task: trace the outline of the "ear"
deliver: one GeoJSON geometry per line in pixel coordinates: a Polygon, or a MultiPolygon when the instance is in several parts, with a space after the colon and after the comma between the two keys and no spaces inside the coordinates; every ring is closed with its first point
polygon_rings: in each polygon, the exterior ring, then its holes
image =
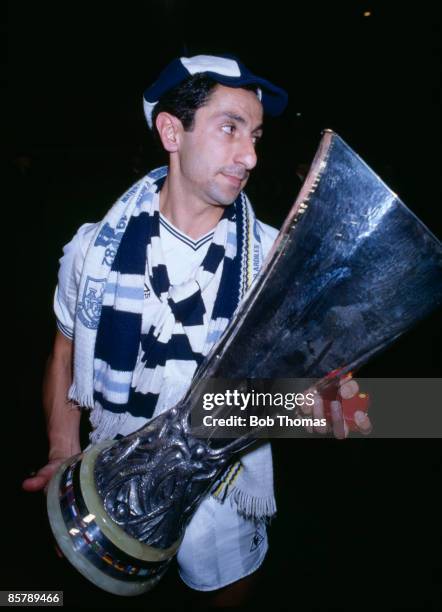
{"type": "Polygon", "coordinates": [[[181,121],[176,117],[166,112],[161,112],[157,115],[155,124],[162,143],[165,150],[170,153],[178,151],[180,140],[180,134],[183,130],[181,121]]]}

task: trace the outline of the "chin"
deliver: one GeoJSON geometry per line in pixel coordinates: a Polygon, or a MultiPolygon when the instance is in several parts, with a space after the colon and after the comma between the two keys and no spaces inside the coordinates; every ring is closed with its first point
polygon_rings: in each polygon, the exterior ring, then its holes
{"type": "Polygon", "coordinates": [[[221,199],[216,202],[215,201],[215,205],[220,206],[229,206],[233,204],[238,196],[238,194],[236,194],[233,198],[231,197],[227,197],[223,199],[221,199]]]}
{"type": "Polygon", "coordinates": [[[209,194],[210,199],[213,204],[217,206],[228,206],[234,203],[240,192],[239,190],[231,191],[228,194],[225,190],[217,189],[216,190],[212,190],[209,194]]]}

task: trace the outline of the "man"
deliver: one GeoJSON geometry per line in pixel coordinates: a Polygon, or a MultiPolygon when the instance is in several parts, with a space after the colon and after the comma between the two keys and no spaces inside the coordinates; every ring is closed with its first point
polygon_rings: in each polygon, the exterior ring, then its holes
{"type": "MultiPolygon", "coordinates": [[[[62,460],[80,451],[79,434],[80,412],[76,405],[91,408],[91,443],[126,435],[140,428],[148,419],[173,406],[185,393],[197,368],[226,327],[235,310],[257,274],[278,232],[257,220],[243,190],[257,161],[256,145],[263,133],[263,113],[279,115],[287,104],[287,93],[254,74],[233,57],[198,56],[173,60],[143,96],[147,121],[169,156],[169,167],[153,171],[124,193],[99,224],[84,224],[64,250],[54,303],[58,329],[44,384],[44,400],[50,448],[48,464],[22,485],[29,492],[43,489],[62,460]]],[[[240,603],[268,549],[265,521],[276,512],[273,488],[271,453],[268,442],[246,453],[230,465],[189,523],[178,557],[180,575],[189,586],[199,591],[213,591],[212,604],[240,603]]],[[[353,395],[358,386],[350,381],[342,392],[353,395]]],[[[361,430],[369,430],[368,418],[362,416],[361,430]]]]}

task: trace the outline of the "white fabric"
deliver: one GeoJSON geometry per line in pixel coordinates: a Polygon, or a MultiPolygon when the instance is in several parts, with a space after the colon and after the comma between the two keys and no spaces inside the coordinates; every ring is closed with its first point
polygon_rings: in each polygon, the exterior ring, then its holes
{"type": "Polygon", "coordinates": [[[199,55],[188,58],[189,57],[181,57],[180,61],[191,75],[194,75],[201,72],[211,72],[230,77],[241,77],[241,72],[238,64],[235,60],[211,55],[199,55]]]}
{"type": "Polygon", "coordinates": [[[163,254],[165,259],[169,278],[171,285],[177,285],[185,282],[188,278],[193,277],[195,272],[201,264],[208,250],[214,231],[212,230],[199,238],[195,240],[185,235],[179,230],[167,219],[161,213],[160,218],[160,236],[163,254]]]}
{"type": "MultiPolygon", "coordinates": [[[[75,314],[78,292],[84,260],[90,243],[100,223],[86,223],[81,226],[71,241],[63,247],[63,255],[60,261],[59,276],[54,298],[54,309],[59,329],[69,338],[73,337],[75,314]]],[[[198,268],[205,256],[210,245],[210,239],[213,235],[213,230],[197,240],[193,240],[175,228],[172,223],[161,215],[160,228],[160,236],[170,281],[173,285],[182,283],[198,268]]]]}
{"type": "Polygon", "coordinates": [[[261,520],[247,520],[235,511],[229,503],[220,504],[211,497],[207,497],[200,505],[186,530],[177,558],[181,578],[191,588],[206,591],[217,589],[227,585],[256,571],[263,561],[268,549],[268,542],[265,523],[261,520]]]}
{"type": "MultiPolygon", "coordinates": [[[[194,75],[201,72],[214,72],[221,75],[237,78],[241,76],[241,72],[238,63],[234,60],[215,56],[205,55],[200,55],[187,58],[189,57],[180,57],[181,62],[191,75],[194,75]]],[[[262,100],[262,90],[257,87],[257,94],[260,101],[262,100]]],[[[155,102],[152,106],[155,106],[155,102]]]]}

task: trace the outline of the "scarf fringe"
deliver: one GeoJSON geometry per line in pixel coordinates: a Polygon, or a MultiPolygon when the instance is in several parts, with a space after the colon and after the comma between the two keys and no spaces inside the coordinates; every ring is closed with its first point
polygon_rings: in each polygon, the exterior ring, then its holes
{"type": "Polygon", "coordinates": [[[230,494],[230,502],[232,506],[235,505],[238,513],[248,519],[264,520],[268,523],[273,518],[277,511],[275,496],[271,495],[264,497],[260,497],[254,496],[241,489],[237,486],[234,486],[230,494]]]}
{"type": "Polygon", "coordinates": [[[243,469],[242,462],[238,461],[228,468],[227,472],[218,479],[213,486],[211,492],[212,497],[221,504],[229,497],[231,505],[235,507],[238,513],[248,519],[263,520],[268,524],[277,512],[276,501],[273,494],[261,497],[253,495],[245,491],[239,486],[235,482],[243,469]]]}
{"type": "Polygon", "coordinates": [[[113,413],[102,408],[97,402],[90,414],[90,422],[94,429],[89,436],[90,442],[93,444],[100,442],[103,440],[113,439],[119,432],[123,424],[128,419],[128,413],[113,413]]]}
{"type": "Polygon", "coordinates": [[[78,404],[81,408],[90,409],[90,410],[94,409],[94,400],[93,393],[80,393],[78,386],[74,381],[68,391],[68,399],[78,404]]]}

